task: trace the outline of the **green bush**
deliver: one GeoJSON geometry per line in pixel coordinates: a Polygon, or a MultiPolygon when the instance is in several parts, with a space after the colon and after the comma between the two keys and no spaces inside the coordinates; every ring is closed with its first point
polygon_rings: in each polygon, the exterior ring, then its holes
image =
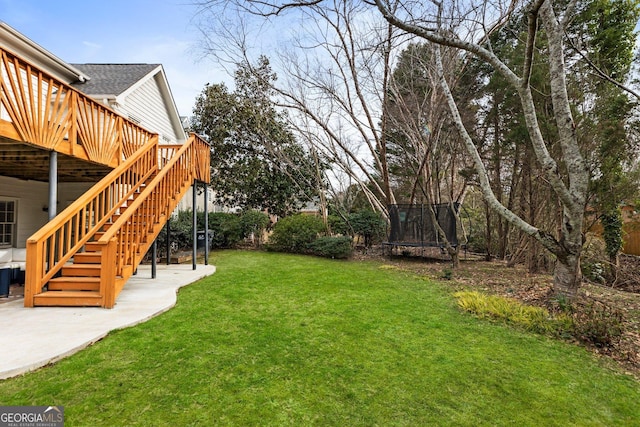
{"type": "MultiPolygon", "coordinates": [[[[260,237],[263,231],[269,223],[269,218],[265,213],[254,211],[248,211],[241,214],[213,212],[208,213],[208,227],[211,238],[211,248],[229,248],[233,247],[244,238],[250,236],[253,231],[260,237]]],[[[178,211],[176,216],[170,219],[170,240],[172,248],[172,252],[192,250],[193,233],[192,228],[193,218],[191,210],[178,211]]],[[[166,231],[164,227],[158,237],[159,251],[163,253],[166,243],[166,231]]],[[[204,212],[197,212],[197,231],[205,231],[204,212]]]]}
{"type": "Polygon", "coordinates": [[[243,233],[241,219],[238,214],[226,213],[209,213],[209,229],[212,235],[211,240],[211,248],[231,248],[243,239],[243,233]]]}
{"type": "Polygon", "coordinates": [[[308,253],[310,244],[317,238],[319,233],[324,230],[324,225],[321,219],[315,216],[305,215],[298,214],[280,219],[274,226],[272,235],[270,236],[268,248],[277,251],[299,253],[308,253]]]}
{"type": "Polygon", "coordinates": [[[347,222],[341,216],[335,215],[329,215],[327,219],[328,219],[328,223],[330,230],[332,234],[343,235],[350,235],[351,231],[349,226],[347,222]]]}
{"type": "MultiPolygon", "coordinates": [[[[170,237],[171,253],[174,253],[178,251],[191,250],[193,238],[192,229],[192,223],[193,219],[191,210],[177,212],[176,217],[171,217],[169,221],[170,231],[170,237]]],[[[166,227],[163,227],[158,236],[156,241],[158,246],[158,252],[163,256],[165,256],[167,239],[166,231],[166,227]]]]}
{"type": "Polygon", "coordinates": [[[253,210],[249,210],[242,213],[240,217],[240,221],[243,238],[250,238],[253,236],[255,242],[258,247],[261,243],[264,230],[268,227],[270,220],[268,215],[262,212],[253,210]]]}
{"type": "Polygon", "coordinates": [[[349,215],[349,222],[354,232],[364,238],[364,243],[366,248],[370,248],[373,244],[381,241],[386,236],[387,224],[381,214],[370,210],[363,210],[349,215]]]}
{"type": "Polygon", "coordinates": [[[330,258],[343,259],[349,258],[352,253],[352,239],[347,236],[334,237],[328,236],[324,236],[318,238],[310,244],[310,248],[313,254],[319,256],[330,258]]]}

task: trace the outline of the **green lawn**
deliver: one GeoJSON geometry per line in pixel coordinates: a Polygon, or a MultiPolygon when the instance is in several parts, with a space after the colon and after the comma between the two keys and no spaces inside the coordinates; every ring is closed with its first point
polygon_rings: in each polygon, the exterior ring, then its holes
{"type": "Polygon", "coordinates": [[[343,262],[282,254],[227,251],[212,254],[218,273],[181,290],[176,308],[141,325],[113,333],[99,343],[52,366],[21,377],[0,382],[0,405],[64,405],[67,426],[162,426],[216,425],[421,426],[427,425],[608,426],[640,425],[640,383],[605,366],[581,348],[478,320],[458,310],[453,297],[440,285],[374,262],[343,262]]]}

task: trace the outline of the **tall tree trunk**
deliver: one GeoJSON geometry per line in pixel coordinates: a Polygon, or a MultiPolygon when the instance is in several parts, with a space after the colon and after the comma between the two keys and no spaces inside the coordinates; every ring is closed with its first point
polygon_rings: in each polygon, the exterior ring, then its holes
{"type": "MultiPolygon", "coordinates": [[[[557,256],[558,266],[554,274],[555,291],[558,296],[563,296],[570,300],[575,297],[581,281],[579,264],[582,247],[582,229],[589,182],[589,172],[577,141],[576,132],[567,90],[563,40],[565,30],[572,17],[571,10],[565,10],[566,14],[562,17],[556,16],[550,0],[534,0],[529,5],[526,47],[521,75],[517,74],[491,50],[481,45],[451,35],[449,27],[445,29],[442,21],[443,3],[434,2],[437,9],[435,27],[421,26],[400,18],[387,8],[387,3],[381,0],[374,0],[377,7],[387,21],[408,32],[424,38],[435,44],[436,67],[452,120],[473,161],[483,195],[489,206],[501,216],[523,232],[539,241],[546,250],[557,256]],[[492,189],[487,171],[475,145],[461,118],[459,110],[444,74],[440,45],[467,51],[493,67],[518,94],[532,147],[547,183],[563,206],[562,224],[558,238],[548,232],[531,224],[500,203],[492,189]],[[540,24],[544,27],[547,45],[547,61],[549,65],[549,87],[562,155],[557,161],[550,153],[539,122],[530,81],[536,51],[535,42],[540,24]]],[[[573,8],[575,4],[570,3],[568,8],[573,8]]]]}
{"type": "Polygon", "coordinates": [[[563,257],[558,257],[554,273],[554,287],[558,296],[564,297],[569,301],[574,300],[580,287],[582,281],[582,277],[580,265],[580,251],[574,251],[566,253],[563,257]]]}
{"type": "Polygon", "coordinates": [[[492,232],[493,234],[492,225],[492,216],[493,212],[490,209],[489,204],[485,201],[484,203],[485,207],[486,229],[486,234],[485,232],[486,240],[486,260],[489,261],[493,258],[492,253],[492,232]]]}
{"type": "Polygon", "coordinates": [[[387,108],[383,108],[388,104],[388,91],[391,65],[390,62],[391,47],[393,36],[393,27],[390,23],[387,28],[387,36],[385,42],[383,57],[384,64],[383,75],[383,85],[382,90],[383,92],[381,126],[378,144],[378,148],[380,155],[380,160],[381,174],[383,182],[383,187],[385,194],[385,202],[387,207],[392,204],[396,204],[391,187],[388,167],[387,150],[387,141],[388,115],[387,108]]]}

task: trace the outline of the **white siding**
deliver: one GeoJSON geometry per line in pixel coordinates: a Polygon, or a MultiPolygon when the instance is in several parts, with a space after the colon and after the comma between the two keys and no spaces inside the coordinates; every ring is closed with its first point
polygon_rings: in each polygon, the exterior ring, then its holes
{"type": "MultiPolygon", "coordinates": [[[[17,238],[16,247],[22,248],[26,247],[26,241],[31,235],[48,222],[48,201],[49,187],[48,183],[33,181],[27,181],[14,178],[0,176],[0,196],[17,199],[17,219],[16,228],[17,238]]],[[[89,183],[63,183],[58,186],[58,203],[57,210],[60,212],[88,189],[93,184],[89,183]]]]}
{"type": "MultiPolygon", "coordinates": [[[[214,193],[213,189],[209,188],[208,187],[209,193],[207,202],[208,206],[207,212],[236,212],[238,209],[228,209],[221,206],[217,205],[213,202],[214,193]]],[[[190,187],[184,197],[181,199],[176,208],[176,212],[179,211],[192,210],[193,204],[192,195],[193,187],[190,187]]],[[[196,198],[196,211],[204,211],[204,195],[201,193],[199,193],[196,198]]],[[[201,184],[199,184],[199,191],[201,188],[201,184]]]]}
{"type": "Polygon", "coordinates": [[[96,184],[92,182],[90,183],[63,183],[59,184],[58,189],[58,207],[57,212],[59,213],[67,207],[76,200],[94,185],[96,184]]]}
{"type": "Polygon", "coordinates": [[[149,79],[127,96],[123,103],[119,106],[118,111],[126,117],[130,116],[137,121],[143,127],[151,131],[159,134],[159,140],[160,144],[173,144],[182,143],[175,131],[170,120],[170,116],[162,97],[159,86],[156,80],[160,76],[156,74],[156,77],[149,79]]]}
{"type": "Polygon", "coordinates": [[[48,213],[42,209],[48,204],[48,184],[34,181],[26,181],[13,178],[4,177],[0,177],[0,196],[3,196],[17,199],[17,217],[16,230],[17,236],[16,247],[25,248],[27,238],[45,224],[48,219],[48,213]]]}

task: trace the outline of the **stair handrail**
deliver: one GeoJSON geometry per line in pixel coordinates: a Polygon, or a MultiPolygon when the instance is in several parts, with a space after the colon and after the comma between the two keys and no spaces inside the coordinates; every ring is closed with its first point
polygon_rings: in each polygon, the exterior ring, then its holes
{"type": "Polygon", "coordinates": [[[158,135],[154,134],[152,138],[140,149],[86,192],[27,240],[27,255],[24,306],[32,308],[34,295],[41,292],[45,284],[58,273],[67,261],[85,245],[89,240],[111,217],[133,193],[137,191],[142,183],[158,170],[158,135]]]}
{"type": "Polygon", "coordinates": [[[164,225],[160,219],[163,215],[166,220],[180,200],[185,191],[180,191],[186,184],[190,184],[196,175],[203,175],[198,169],[197,157],[202,157],[205,150],[209,154],[209,145],[194,133],[189,138],[137,197],[103,235],[97,242],[103,255],[100,285],[100,293],[105,296],[104,306],[111,308],[120,289],[115,289],[116,276],[122,284],[136,268],[164,225]],[[115,272],[106,271],[115,262],[115,272]]]}

